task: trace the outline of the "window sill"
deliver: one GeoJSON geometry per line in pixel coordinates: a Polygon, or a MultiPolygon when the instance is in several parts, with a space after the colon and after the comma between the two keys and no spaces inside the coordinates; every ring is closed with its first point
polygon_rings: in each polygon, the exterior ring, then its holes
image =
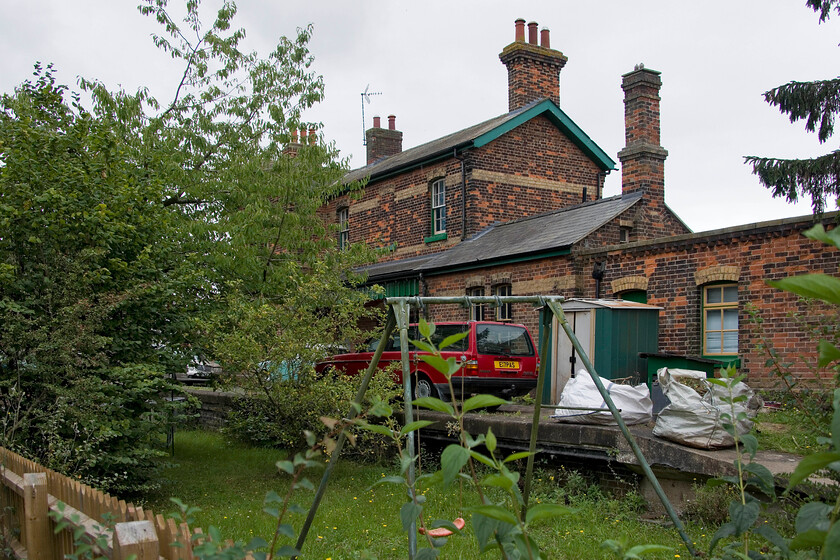
{"type": "Polygon", "coordinates": [[[445,240],[447,239],[447,234],[446,232],[442,232],[428,237],[425,237],[424,240],[425,243],[430,243],[445,240]]]}
{"type": "Polygon", "coordinates": [[[716,355],[703,355],[702,358],[711,360],[716,361],[721,363],[722,367],[727,367],[731,365],[737,368],[740,368],[741,364],[740,356],[736,355],[722,355],[718,354],[716,355]]]}

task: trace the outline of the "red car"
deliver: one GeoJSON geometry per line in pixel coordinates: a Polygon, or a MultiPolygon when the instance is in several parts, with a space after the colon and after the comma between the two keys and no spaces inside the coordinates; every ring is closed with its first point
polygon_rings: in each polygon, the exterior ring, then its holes
{"type": "MultiPolygon", "coordinates": [[[[437,345],[448,336],[462,332],[469,332],[468,336],[441,351],[443,359],[454,357],[463,367],[451,377],[457,399],[472,394],[484,393],[506,398],[527,394],[536,387],[539,360],[532,337],[524,325],[494,322],[471,322],[437,322],[432,341],[437,345]]],[[[422,353],[410,344],[409,351],[410,368],[412,375],[415,398],[432,396],[449,401],[450,391],[445,376],[419,358],[422,353]]],[[[379,340],[371,341],[366,349],[360,352],[336,355],[316,364],[316,371],[320,373],[333,369],[349,375],[356,375],[364,372],[370,363],[379,340]]],[[[401,357],[399,332],[395,330],[379,362],[379,367],[383,368],[392,363],[400,363],[401,357]]],[[[420,336],[416,325],[410,325],[408,340],[419,340],[420,336]]],[[[402,382],[401,368],[397,370],[397,382],[402,382]]]]}

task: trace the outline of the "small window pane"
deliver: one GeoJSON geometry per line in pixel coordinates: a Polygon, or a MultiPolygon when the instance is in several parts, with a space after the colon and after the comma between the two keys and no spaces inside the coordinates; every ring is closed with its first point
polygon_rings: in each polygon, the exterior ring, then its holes
{"type": "Polygon", "coordinates": [[[723,302],[738,302],[738,293],[737,286],[725,286],[723,289],[723,302]]]}
{"type": "Polygon", "coordinates": [[[717,354],[721,353],[721,340],[718,332],[706,332],[706,352],[709,354],[717,354]]]}
{"type": "MultiPolygon", "coordinates": [[[[512,311],[510,303],[503,303],[496,308],[496,320],[501,321],[507,321],[512,319],[512,311]]],[[[512,288],[510,284],[502,284],[494,287],[494,296],[504,297],[512,295],[512,288]]]]}
{"type": "Polygon", "coordinates": [[[721,319],[720,310],[711,310],[706,312],[706,331],[720,331],[722,326],[721,319]]]}
{"type": "Polygon", "coordinates": [[[711,288],[707,288],[706,291],[707,296],[706,301],[709,304],[721,303],[722,301],[721,296],[722,298],[721,289],[718,287],[711,288]]]}
{"type": "MultiPolygon", "coordinates": [[[[484,306],[480,304],[473,304],[470,308],[470,320],[479,321],[484,321],[484,306]]],[[[467,295],[475,297],[484,296],[484,289],[481,287],[475,287],[467,290],[467,295]]]]}
{"type": "Polygon", "coordinates": [[[723,353],[737,353],[738,349],[738,335],[737,331],[723,331],[723,353]]]}
{"type": "Polygon", "coordinates": [[[723,330],[738,330],[738,309],[723,309],[723,330]]]}

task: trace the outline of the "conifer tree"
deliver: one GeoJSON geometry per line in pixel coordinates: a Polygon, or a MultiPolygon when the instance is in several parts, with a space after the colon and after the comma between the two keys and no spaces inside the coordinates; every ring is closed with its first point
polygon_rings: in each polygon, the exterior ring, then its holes
{"type": "MultiPolygon", "coordinates": [[[[753,166],[753,173],[757,175],[764,186],[772,190],[773,197],[784,197],[790,202],[795,202],[801,197],[810,197],[815,215],[822,214],[828,201],[834,197],[840,205],[840,150],[835,150],[827,154],[811,159],[787,159],[746,156],[745,161],[753,166]]],[[[840,77],[832,79],[803,82],[793,81],[764,93],[765,101],[789,116],[791,122],[805,120],[805,129],[810,132],[817,131],[819,142],[824,143],[832,136],[835,116],[840,110],[840,77]]],[[[827,22],[833,10],[840,14],[840,0],[806,0],[806,5],[819,14],[819,23],[827,22]]]]}

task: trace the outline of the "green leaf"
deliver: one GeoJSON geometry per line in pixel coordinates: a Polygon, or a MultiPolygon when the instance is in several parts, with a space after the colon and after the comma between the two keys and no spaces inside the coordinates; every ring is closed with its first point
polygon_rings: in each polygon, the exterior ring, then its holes
{"type": "Polygon", "coordinates": [[[840,558],[840,522],[836,521],[830,528],[826,537],[824,547],[822,551],[823,558],[829,559],[830,558],[840,558]]]}
{"type": "Polygon", "coordinates": [[[767,467],[759,463],[751,463],[744,465],[743,470],[755,476],[749,478],[748,482],[756,485],[762,492],[771,497],[775,496],[775,481],[773,475],[767,467]]]}
{"type": "Polygon", "coordinates": [[[293,538],[296,536],[293,528],[291,524],[280,524],[277,528],[277,534],[289,538],[293,538]]]}
{"type": "Polygon", "coordinates": [[[418,550],[415,556],[415,560],[435,560],[439,555],[441,551],[437,548],[422,548],[418,550]]]}
{"type": "Polygon", "coordinates": [[[816,224],[816,225],[803,233],[804,236],[828,244],[840,249],[840,228],[835,227],[827,233],[822,224],[816,224]]]}
{"type": "Polygon", "coordinates": [[[726,379],[714,378],[707,378],[706,380],[708,383],[723,387],[725,388],[729,386],[730,384],[726,379]]]}
{"type": "Polygon", "coordinates": [[[824,274],[807,274],[766,282],[772,286],[805,297],[818,299],[836,305],[840,305],[840,278],[824,274]]]}
{"type": "Polygon", "coordinates": [[[287,545],[281,545],[275,554],[276,556],[285,557],[291,557],[300,556],[301,552],[295,548],[291,546],[287,545]]]}
{"type": "Polygon", "coordinates": [[[278,461],[275,466],[281,471],[291,475],[294,474],[294,466],[292,462],[287,460],[282,461],[278,461]]]}
{"type": "Polygon", "coordinates": [[[368,412],[370,415],[378,417],[390,417],[393,413],[393,408],[385,401],[380,400],[375,402],[368,412]]]}
{"type": "Polygon", "coordinates": [[[529,508],[526,514],[526,524],[541,520],[546,519],[569,515],[575,512],[575,510],[566,506],[555,504],[538,504],[529,508]]]}
{"type": "Polygon", "coordinates": [[[825,367],[836,361],[840,360],[840,350],[833,344],[822,339],[818,344],[818,349],[819,353],[818,364],[819,367],[825,367]]]}
{"type": "Polygon", "coordinates": [[[297,483],[296,488],[300,488],[305,490],[312,491],[314,490],[314,485],[309,479],[304,477],[299,479],[297,483]]]}
{"type": "Polygon", "coordinates": [[[400,472],[404,474],[409,468],[414,461],[415,457],[410,456],[405,450],[400,455],[400,472]]]}
{"type": "MultiPolygon", "coordinates": [[[[818,471],[824,469],[830,464],[840,460],[840,453],[836,452],[821,452],[804,457],[797,466],[790,478],[788,486],[788,490],[799,484],[818,471]]],[[[840,433],[836,436],[832,434],[833,437],[840,437],[840,433]]]]}
{"type": "Polygon", "coordinates": [[[540,450],[536,450],[533,454],[529,451],[516,452],[510,455],[504,459],[503,463],[506,463],[526,458],[532,455],[540,452],[540,450]]]}
{"type": "Polygon", "coordinates": [[[412,404],[421,407],[440,412],[445,413],[451,416],[455,414],[453,407],[449,404],[437,398],[431,397],[422,397],[412,401],[412,404]]]}
{"type": "Polygon", "coordinates": [[[494,468],[496,467],[496,463],[490,458],[484,455],[470,449],[470,456],[474,459],[484,464],[494,468]]]}
{"type": "Polygon", "coordinates": [[[405,485],[407,484],[406,479],[400,476],[392,475],[393,476],[384,477],[371,485],[368,489],[372,488],[381,484],[389,483],[405,485]]]}
{"type": "Polygon", "coordinates": [[[792,550],[798,550],[820,548],[824,545],[828,531],[816,529],[811,529],[804,532],[797,532],[797,533],[789,544],[789,548],[792,550]]]}
{"type": "Polygon", "coordinates": [[[483,478],[481,482],[484,486],[496,487],[501,488],[507,491],[513,486],[513,482],[510,478],[498,473],[491,473],[483,478]]]}
{"type": "Polygon", "coordinates": [[[415,523],[423,510],[422,506],[411,501],[404,503],[400,510],[400,517],[404,531],[408,531],[412,523],[415,523]]]}
{"type": "Polygon", "coordinates": [[[450,444],[444,450],[441,455],[441,469],[443,473],[443,486],[448,487],[454,480],[459,472],[467,463],[470,457],[470,450],[455,444],[450,444]]]}
{"type": "Polygon", "coordinates": [[[709,547],[709,554],[711,554],[714,549],[719,541],[724,538],[736,535],[737,526],[732,522],[727,522],[720,526],[718,530],[714,534],[709,547]]]}
{"type": "Polygon", "coordinates": [[[491,454],[496,450],[497,441],[495,436],[492,431],[492,428],[488,428],[485,440],[485,444],[488,450],[491,454]]]}
{"type": "Polygon", "coordinates": [[[503,507],[494,505],[484,505],[475,507],[469,509],[473,512],[495,520],[500,521],[513,525],[518,525],[519,521],[513,513],[503,507]]]}
{"type": "Polygon", "coordinates": [[[758,501],[751,501],[745,504],[735,501],[730,503],[729,510],[731,521],[735,526],[736,536],[740,535],[749,530],[754,524],[758,518],[760,511],[760,507],[758,501]]]}
{"type": "Polygon", "coordinates": [[[457,342],[465,338],[469,335],[469,331],[465,331],[463,332],[454,334],[447,337],[442,341],[440,342],[439,347],[441,350],[448,347],[457,342]]]}
{"type": "Polygon", "coordinates": [[[412,422],[404,426],[400,431],[400,435],[404,436],[419,429],[426,427],[433,424],[435,422],[426,420],[412,422]]]}
{"type": "Polygon", "coordinates": [[[421,317],[419,323],[419,332],[423,338],[431,338],[435,331],[435,327],[434,323],[428,323],[425,319],[421,317]]]}
{"type": "Polygon", "coordinates": [[[430,344],[425,341],[419,340],[410,340],[411,344],[413,345],[421,351],[426,352],[433,354],[435,350],[434,346],[430,344]]]}
{"type": "Polygon", "coordinates": [[[789,554],[788,544],[787,540],[780,535],[773,527],[767,524],[760,524],[754,529],[754,533],[758,534],[765,538],[769,542],[779,548],[783,555],[786,556],[789,554]]]}
{"type": "Polygon", "coordinates": [[[477,409],[503,405],[510,402],[495,396],[484,394],[478,394],[464,401],[462,409],[465,413],[477,409]]]}
{"type": "Polygon", "coordinates": [[[444,375],[448,374],[449,370],[449,364],[446,360],[441,357],[437,355],[431,354],[424,354],[419,356],[420,359],[431,366],[436,370],[444,375]]]}
{"type": "Polygon", "coordinates": [[[364,430],[380,434],[390,438],[394,438],[394,432],[388,427],[384,425],[378,424],[371,424],[366,422],[364,423],[360,423],[359,427],[364,430]]]}
{"type": "Polygon", "coordinates": [[[740,436],[740,439],[743,445],[745,450],[749,455],[752,460],[754,458],[758,448],[758,441],[756,437],[751,434],[745,434],[740,436]]]}
{"type": "Polygon", "coordinates": [[[795,528],[798,533],[804,533],[810,530],[815,529],[822,531],[828,531],[830,524],[830,517],[832,507],[822,502],[814,501],[816,502],[810,502],[802,506],[797,514],[795,522],[795,528]]]}
{"type": "Polygon", "coordinates": [[[249,550],[253,550],[259,548],[266,547],[269,545],[264,538],[258,537],[254,537],[247,543],[246,548],[249,550]]]}

